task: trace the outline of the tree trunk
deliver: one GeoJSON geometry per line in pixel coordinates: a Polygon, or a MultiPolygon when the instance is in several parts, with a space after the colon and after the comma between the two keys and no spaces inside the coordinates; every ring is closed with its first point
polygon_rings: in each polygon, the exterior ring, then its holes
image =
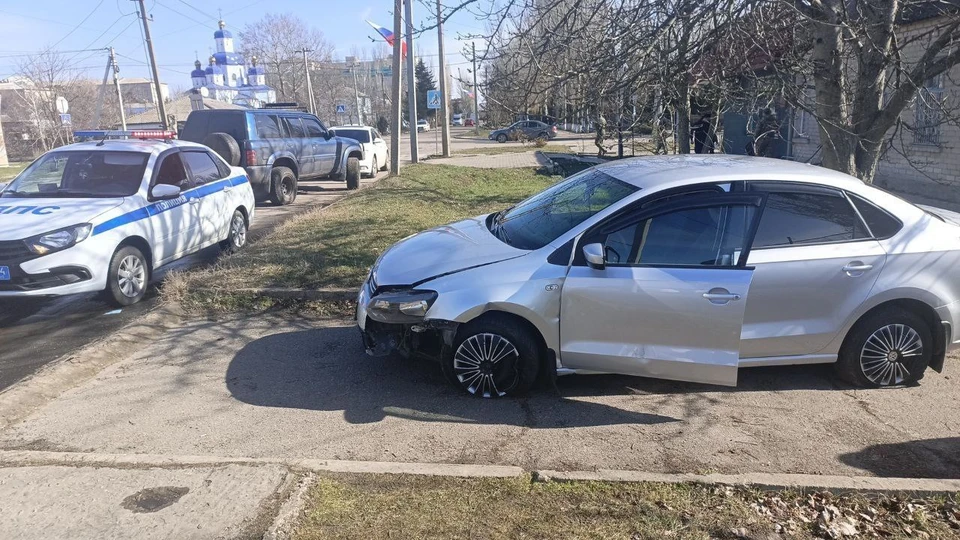
{"type": "Polygon", "coordinates": [[[816,107],[823,157],[823,166],[849,174],[856,175],[855,153],[857,146],[856,136],[852,131],[849,120],[849,112],[843,90],[846,77],[840,52],[843,48],[841,29],[837,25],[817,22],[814,26],[814,44],[812,52],[813,64],[813,74],[816,91],[816,107]]]}
{"type": "Polygon", "coordinates": [[[675,108],[676,112],[676,130],[677,154],[688,154],[691,152],[690,141],[690,109],[689,86],[685,80],[678,84],[677,92],[678,98],[675,108]]]}

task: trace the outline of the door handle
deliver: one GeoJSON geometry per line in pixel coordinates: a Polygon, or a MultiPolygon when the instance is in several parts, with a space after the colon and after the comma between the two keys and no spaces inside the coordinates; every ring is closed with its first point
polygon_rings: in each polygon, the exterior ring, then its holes
{"type": "Polygon", "coordinates": [[[843,272],[844,272],[852,277],[857,277],[863,274],[863,273],[872,269],[873,265],[863,263],[859,261],[855,261],[850,263],[843,267],[843,272]]]}
{"type": "Polygon", "coordinates": [[[725,304],[733,301],[737,301],[742,298],[740,294],[732,293],[724,289],[719,288],[717,289],[712,289],[708,292],[703,294],[703,298],[715,304],[725,304]]]}

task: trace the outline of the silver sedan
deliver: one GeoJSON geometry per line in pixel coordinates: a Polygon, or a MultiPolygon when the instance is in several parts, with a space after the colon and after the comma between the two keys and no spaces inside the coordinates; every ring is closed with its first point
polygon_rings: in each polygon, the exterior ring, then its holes
{"type": "Polygon", "coordinates": [[[369,354],[419,354],[438,359],[448,378],[475,396],[494,397],[523,392],[539,378],[575,373],[614,373],[735,386],[740,367],[833,363],[840,378],[863,387],[910,385],[921,379],[928,367],[941,372],[946,352],[960,345],[955,329],[960,319],[960,215],[936,209],[921,208],[849,176],[818,167],[779,160],[733,156],[663,156],[616,161],[581,172],[504,211],[443,226],[406,238],[383,253],[359,293],[357,316],[369,354]]]}

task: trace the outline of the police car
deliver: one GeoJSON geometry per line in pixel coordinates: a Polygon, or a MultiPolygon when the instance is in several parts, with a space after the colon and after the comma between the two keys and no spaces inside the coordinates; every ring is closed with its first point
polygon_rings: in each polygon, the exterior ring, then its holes
{"type": "Polygon", "coordinates": [[[142,298],[154,269],[216,243],[229,252],[243,248],[255,210],[253,193],[243,168],[231,167],[206,146],[172,139],[175,133],[162,131],[77,131],[76,136],[98,139],[57,148],[41,156],[0,191],[0,297],[54,296],[103,290],[107,299],[120,306],[133,304],[142,298]]]}

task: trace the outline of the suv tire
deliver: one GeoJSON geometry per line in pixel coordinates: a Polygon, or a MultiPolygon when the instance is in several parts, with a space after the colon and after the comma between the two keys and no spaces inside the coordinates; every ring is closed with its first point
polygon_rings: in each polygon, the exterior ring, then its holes
{"type": "Polygon", "coordinates": [[[298,185],[296,177],[291,169],[287,167],[274,167],[271,171],[270,199],[276,204],[282,206],[292,204],[296,198],[298,185]]]}
{"type": "Polygon", "coordinates": [[[359,188],[360,184],[360,172],[359,159],[355,157],[348,157],[346,164],[346,186],[348,190],[355,190],[359,188]]]}
{"type": "Polygon", "coordinates": [[[104,292],[107,300],[118,307],[125,307],[139,302],[143,297],[147,289],[150,275],[150,271],[143,253],[136,247],[127,244],[116,251],[111,260],[108,271],[107,286],[104,292]]]}
{"type": "Polygon", "coordinates": [[[239,144],[235,138],[228,133],[220,132],[215,132],[208,135],[203,139],[202,144],[212,149],[232,166],[239,166],[241,156],[239,144]]]}

